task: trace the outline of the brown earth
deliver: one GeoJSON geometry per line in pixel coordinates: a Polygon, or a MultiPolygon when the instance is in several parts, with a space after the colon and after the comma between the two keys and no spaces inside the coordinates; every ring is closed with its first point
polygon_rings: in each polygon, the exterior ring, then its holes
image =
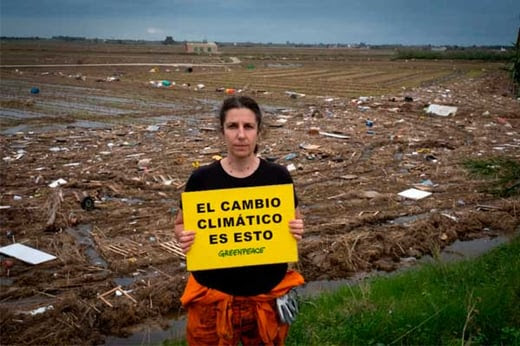
{"type": "Polygon", "coordinates": [[[57,259],[36,266],[3,256],[0,286],[0,325],[3,344],[103,344],[106,335],[128,335],[137,324],[164,325],[173,314],[183,312],[178,301],[186,280],[185,261],[173,250],[172,222],[185,181],[195,166],[211,162],[215,154],[223,154],[217,129],[216,112],[227,87],[256,98],[264,109],[266,122],[260,148],[260,155],[296,167],[292,173],[306,224],[306,235],[299,245],[299,262],[293,265],[309,280],[348,278],[360,272],[391,271],[414,258],[435,253],[455,241],[516,233],[520,224],[518,198],[498,198],[484,190],[490,183],[471,176],[462,166],[464,159],[502,156],[518,160],[520,155],[520,103],[510,94],[511,86],[503,64],[476,62],[436,61],[393,61],[388,51],[224,47],[219,56],[192,56],[180,53],[180,47],[30,43],[4,43],[2,49],[0,95],[1,147],[0,246],[18,242],[55,255],[57,259]],[[423,108],[432,103],[459,107],[455,116],[427,115],[423,108]],[[420,200],[405,199],[397,194],[413,186],[433,191],[432,195],[420,200]],[[80,66],[95,63],[141,63],[147,66],[80,66]],[[67,67],[6,67],[32,64],[81,64],[67,67]],[[92,197],[96,208],[87,212],[80,203],[86,195],[92,197]],[[153,87],[150,81],[175,80],[172,87],[153,87]],[[164,66],[160,63],[192,63],[192,73],[184,66],[164,66]],[[66,183],[54,189],[48,185],[61,177],[66,183]],[[37,308],[53,306],[44,313],[27,314],[37,308]],[[30,94],[31,87],[39,87],[39,94],[30,94]],[[230,57],[238,57],[241,62],[233,65],[230,57]],[[434,186],[420,185],[428,178],[434,186]],[[338,139],[329,134],[341,134],[347,137],[338,139]],[[214,67],[198,64],[228,64],[214,67]],[[122,286],[118,296],[112,289],[122,286]]]}

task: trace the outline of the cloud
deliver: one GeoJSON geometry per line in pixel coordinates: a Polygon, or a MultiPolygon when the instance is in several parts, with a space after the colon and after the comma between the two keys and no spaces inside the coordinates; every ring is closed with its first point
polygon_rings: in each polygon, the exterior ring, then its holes
{"type": "Polygon", "coordinates": [[[152,35],[159,34],[163,34],[164,32],[163,30],[159,28],[150,27],[148,28],[147,29],[147,33],[152,35]]]}

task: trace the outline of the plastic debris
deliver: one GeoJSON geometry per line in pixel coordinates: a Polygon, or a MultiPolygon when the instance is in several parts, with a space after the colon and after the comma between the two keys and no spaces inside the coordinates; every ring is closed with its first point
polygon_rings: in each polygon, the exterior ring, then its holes
{"type": "Polygon", "coordinates": [[[294,99],[302,97],[303,97],[307,96],[305,94],[292,91],[286,91],[285,94],[290,95],[288,96],[294,99]]]}
{"type": "Polygon", "coordinates": [[[62,185],[66,184],[68,182],[65,179],[61,178],[59,178],[48,185],[49,187],[54,188],[55,188],[62,185]]]}
{"type": "Polygon", "coordinates": [[[411,188],[398,193],[399,196],[415,200],[419,200],[429,196],[433,193],[432,192],[419,190],[414,188],[411,188]]]}
{"type": "Polygon", "coordinates": [[[458,107],[453,106],[449,106],[434,104],[430,104],[426,109],[426,113],[441,116],[446,116],[455,115],[458,109],[458,107]]]}
{"type": "Polygon", "coordinates": [[[56,257],[47,253],[19,243],[15,243],[4,247],[0,247],[0,253],[16,258],[24,262],[35,265],[55,259],[56,257]]]}

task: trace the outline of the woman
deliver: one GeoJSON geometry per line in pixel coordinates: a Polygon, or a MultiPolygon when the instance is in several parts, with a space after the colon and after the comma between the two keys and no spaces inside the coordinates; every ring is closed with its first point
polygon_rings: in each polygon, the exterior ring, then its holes
{"type": "MultiPolygon", "coordinates": [[[[187,339],[189,345],[237,345],[240,341],[241,345],[283,345],[288,331],[288,324],[281,322],[276,312],[276,299],[288,293],[293,287],[303,284],[303,277],[295,271],[288,271],[288,263],[274,264],[196,271],[191,273],[181,301],[188,312],[187,339]]],[[[227,98],[223,103],[219,115],[221,130],[227,149],[227,156],[221,160],[195,170],[188,179],[185,191],[195,191],[230,188],[285,184],[293,184],[292,178],[285,167],[264,160],[256,156],[258,139],[262,121],[262,114],[258,105],[253,99],[245,96],[227,98]]],[[[188,252],[196,239],[195,231],[184,230],[182,210],[177,215],[175,222],[175,233],[184,253],[188,252]]],[[[294,220],[289,221],[289,230],[297,241],[302,239],[304,228],[300,212],[296,207],[294,220]]],[[[298,201],[295,194],[295,206],[298,201]]]]}

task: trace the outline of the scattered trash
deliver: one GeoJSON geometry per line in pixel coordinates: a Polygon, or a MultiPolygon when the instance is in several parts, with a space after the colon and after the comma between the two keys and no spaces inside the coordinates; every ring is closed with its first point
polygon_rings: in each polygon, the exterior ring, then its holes
{"type": "Polygon", "coordinates": [[[414,188],[425,191],[432,191],[435,185],[430,179],[426,179],[417,184],[413,184],[414,188]]]}
{"type": "Polygon", "coordinates": [[[411,188],[398,193],[399,197],[400,196],[411,199],[416,200],[422,199],[431,195],[432,194],[431,192],[419,190],[414,188],[411,188]]]}
{"type": "Polygon", "coordinates": [[[80,203],[83,210],[90,211],[94,210],[95,206],[95,203],[93,198],[89,196],[87,196],[83,198],[80,203]]]}
{"type": "Polygon", "coordinates": [[[29,314],[33,316],[36,315],[41,314],[47,311],[52,310],[54,309],[53,305],[49,305],[49,306],[40,307],[36,309],[35,309],[24,313],[29,314]]]}
{"type": "Polygon", "coordinates": [[[234,95],[236,93],[236,89],[231,88],[227,88],[224,90],[225,94],[230,95],[234,95]]]}
{"type": "Polygon", "coordinates": [[[320,148],[320,145],[311,144],[307,143],[302,143],[301,145],[300,143],[300,148],[311,151],[314,150],[316,150],[320,148]]]}
{"type": "Polygon", "coordinates": [[[297,169],[295,165],[291,163],[292,164],[287,165],[287,170],[290,172],[295,171],[297,169]]]}
{"type": "Polygon", "coordinates": [[[147,158],[139,160],[137,165],[139,170],[144,170],[148,169],[149,166],[151,162],[151,159],[147,158]]]}
{"type": "Polygon", "coordinates": [[[30,89],[30,93],[33,94],[39,94],[40,90],[38,87],[33,87],[30,89]]]}
{"type": "Polygon", "coordinates": [[[4,258],[6,259],[2,259],[1,262],[2,267],[3,269],[4,267],[6,276],[9,277],[10,275],[10,271],[14,265],[15,263],[15,261],[13,259],[9,258],[4,258]]]}
{"type": "Polygon", "coordinates": [[[358,178],[358,176],[357,175],[347,174],[349,175],[344,175],[340,176],[341,179],[348,180],[353,180],[358,178]]]}
{"type": "Polygon", "coordinates": [[[430,155],[426,155],[425,158],[426,160],[434,163],[438,162],[438,160],[434,155],[428,154],[430,155]]]}
{"type": "Polygon", "coordinates": [[[308,134],[312,135],[316,135],[320,134],[320,128],[316,127],[311,127],[310,129],[309,127],[308,134]]]}
{"type": "Polygon", "coordinates": [[[137,304],[137,300],[126,292],[121,286],[118,286],[114,288],[99,295],[98,294],[98,298],[110,307],[114,306],[108,301],[106,297],[112,294],[113,294],[117,296],[124,296],[130,300],[135,304],[137,304]]]}
{"type": "Polygon", "coordinates": [[[149,125],[146,129],[146,130],[151,132],[155,132],[159,130],[159,126],[157,125],[149,125]]]}
{"type": "Polygon", "coordinates": [[[49,187],[54,188],[55,188],[62,185],[67,184],[67,181],[65,179],[61,178],[59,178],[48,185],[49,187]]]}
{"type": "Polygon", "coordinates": [[[288,154],[283,158],[286,160],[291,160],[297,157],[299,155],[295,153],[290,153],[288,154]]]}
{"type": "Polygon", "coordinates": [[[455,115],[458,109],[458,107],[453,106],[449,106],[434,104],[430,104],[426,109],[426,113],[441,116],[446,116],[455,115]]]}
{"type": "Polygon", "coordinates": [[[151,73],[155,73],[159,72],[159,68],[158,67],[154,67],[150,69],[149,72],[151,73]]]}
{"type": "Polygon", "coordinates": [[[290,95],[288,96],[294,99],[302,97],[303,97],[307,96],[305,94],[292,91],[286,91],[285,94],[290,95]]]}
{"type": "Polygon", "coordinates": [[[404,99],[405,102],[413,102],[413,98],[410,96],[405,96],[404,99]]]}
{"type": "Polygon", "coordinates": [[[365,121],[365,125],[369,128],[373,127],[374,124],[372,123],[374,122],[368,119],[365,121]]]}
{"type": "Polygon", "coordinates": [[[351,137],[349,136],[338,133],[336,133],[326,132],[320,131],[319,134],[324,136],[336,138],[341,139],[348,139],[351,137]]]}
{"type": "Polygon", "coordinates": [[[35,265],[46,262],[51,260],[56,259],[56,257],[47,253],[33,248],[19,243],[15,243],[0,248],[0,253],[4,254],[8,256],[13,257],[27,263],[35,265]]]}

